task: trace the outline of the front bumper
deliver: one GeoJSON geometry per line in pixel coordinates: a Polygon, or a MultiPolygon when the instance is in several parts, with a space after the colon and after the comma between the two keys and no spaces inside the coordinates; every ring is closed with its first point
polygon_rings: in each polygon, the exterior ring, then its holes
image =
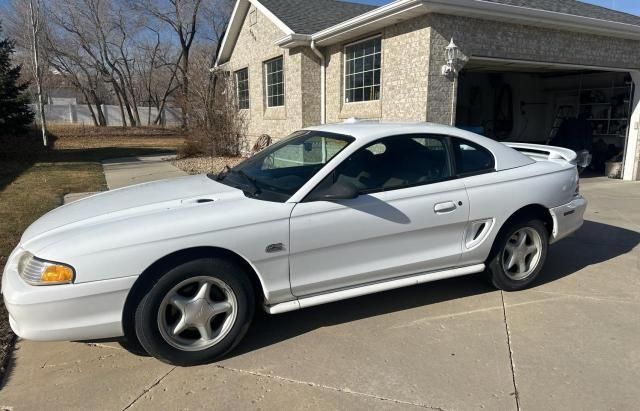
{"type": "Polygon", "coordinates": [[[62,341],[85,340],[118,337],[123,335],[122,324],[122,314],[125,301],[130,289],[138,277],[130,277],[76,284],[48,286],[33,286],[26,283],[19,277],[16,266],[12,262],[10,257],[2,278],[2,294],[8,311],[11,328],[21,338],[40,341],[62,341]]]}
{"type": "Polygon", "coordinates": [[[584,221],[583,217],[587,206],[587,201],[582,196],[578,195],[571,202],[556,208],[549,209],[553,220],[553,231],[550,239],[550,243],[553,243],[566,237],[577,230],[582,226],[584,221]]]}

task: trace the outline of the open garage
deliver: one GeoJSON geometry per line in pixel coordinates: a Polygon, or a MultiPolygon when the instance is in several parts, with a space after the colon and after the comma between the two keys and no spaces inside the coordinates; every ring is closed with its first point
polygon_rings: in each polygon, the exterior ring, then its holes
{"type": "Polygon", "coordinates": [[[578,151],[585,150],[593,157],[591,163],[584,175],[606,175],[612,178],[623,178],[625,159],[633,165],[634,155],[626,155],[630,128],[638,122],[634,115],[634,85],[632,74],[626,71],[594,67],[561,65],[548,63],[482,58],[471,58],[459,73],[457,90],[456,125],[501,141],[513,141],[557,145],[578,151]]]}

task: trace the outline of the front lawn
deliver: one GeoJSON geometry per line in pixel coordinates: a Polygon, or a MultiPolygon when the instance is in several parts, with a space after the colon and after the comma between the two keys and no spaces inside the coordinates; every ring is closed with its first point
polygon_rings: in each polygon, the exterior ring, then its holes
{"type": "MultiPolygon", "coordinates": [[[[65,194],[83,192],[106,191],[106,185],[100,161],[107,159],[121,157],[174,152],[183,140],[181,136],[171,131],[142,129],[124,133],[121,129],[96,129],[86,130],[60,128],[53,131],[57,136],[53,150],[34,152],[21,147],[23,143],[17,138],[13,140],[5,138],[0,159],[0,273],[10,253],[17,244],[23,231],[35,220],[48,211],[61,205],[65,194]]],[[[0,300],[0,381],[5,369],[15,338],[9,327],[7,314],[3,302],[0,300]]]]}

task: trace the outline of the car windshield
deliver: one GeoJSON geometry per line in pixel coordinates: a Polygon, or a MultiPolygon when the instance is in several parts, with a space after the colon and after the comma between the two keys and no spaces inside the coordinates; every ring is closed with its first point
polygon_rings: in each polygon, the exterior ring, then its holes
{"type": "Polygon", "coordinates": [[[209,176],[224,184],[241,189],[249,196],[262,200],[282,202],[286,201],[327,163],[354,140],[352,136],[309,130],[302,130],[294,133],[286,139],[267,148],[233,168],[227,168],[218,176],[209,176]]]}

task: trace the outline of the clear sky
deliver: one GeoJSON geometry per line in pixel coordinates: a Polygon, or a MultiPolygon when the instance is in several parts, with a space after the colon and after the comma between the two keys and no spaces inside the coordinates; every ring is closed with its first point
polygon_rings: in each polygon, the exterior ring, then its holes
{"type": "MultiPolygon", "coordinates": [[[[598,5],[625,12],[633,14],[640,16],[640,0],[583,0],[583,2],[598,5]]],[[[368,4],[380,5],[392,2],[388,0],[347,0],[349,1],[368,4]]]]}

